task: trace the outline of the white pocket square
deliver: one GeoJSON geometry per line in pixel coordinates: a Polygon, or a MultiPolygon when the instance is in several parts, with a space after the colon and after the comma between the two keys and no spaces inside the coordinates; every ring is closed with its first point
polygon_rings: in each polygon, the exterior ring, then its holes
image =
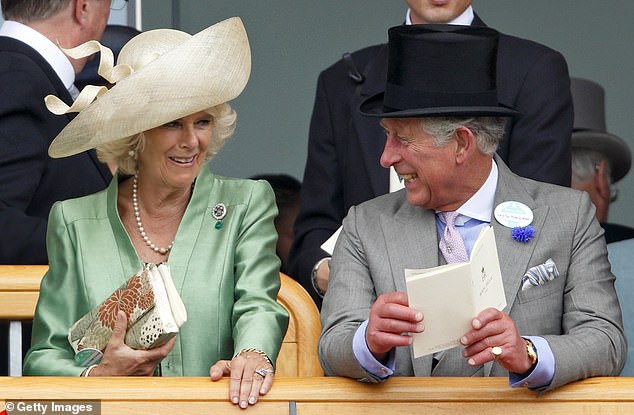
{"type": "Polygon", "coordinates": [[[523,277],[521,289],[524,290],[537,286],[542,285],[558,277],[559,273],[556,266],[551,257],[545,263],[530,268],[523,277]]]}

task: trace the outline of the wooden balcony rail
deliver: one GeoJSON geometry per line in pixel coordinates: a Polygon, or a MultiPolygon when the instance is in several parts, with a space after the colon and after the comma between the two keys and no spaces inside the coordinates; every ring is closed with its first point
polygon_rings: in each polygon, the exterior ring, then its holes
{"type": "Polygon", "coordinates": [[[39,288],[41,280],[48,269],[48,266],[42,265],[0,265],[0,319],[13,320],[32,320],[39,293],[39,288]]]}
{"type": "MultiPolygon", "coordinates": [[[[570,384],[538,396],[529,390],[509,388],[506,378],[393,378],[382,384],[366,384],[347,379],[327,377],[304,378],[276,378],[273,388],[269,394],[261,398],[259,403],[247,410],[247,414],[290,414],[304,415],[327,414],[373,415],[406,414],[442,415],[453,414],[504,415],[559,415],[634,414],[634,378],[592,378],[570,384]]],[[[4,406],[4,400],[97,400],[101,402],[101,413],[122,415],[155,414],[227,414],[244,412],[228,402],[228,384],[226,378],[214,384],[207,378],[122,378],[36,377],[0,377],[0,412],[4,406]]]]}

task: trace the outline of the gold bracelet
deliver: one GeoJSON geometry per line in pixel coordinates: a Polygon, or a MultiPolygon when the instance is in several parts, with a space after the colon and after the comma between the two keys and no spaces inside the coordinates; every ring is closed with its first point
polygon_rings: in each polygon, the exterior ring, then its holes
{"type": "Polygon", "coordinates": [[[90,372],[96,367],[99,366],[96,364],[92,364],[94,365],[91,365],[83,372],[81,376],[84,377],[88,377],[90,372]]]}
{"type": "Polygon", "coordinates": [[[236,354],[233,356],[236,357],[245,352],[253,352],[258,354],[265,358],[268,363],[272,366],[273,366],[271,361],[269,357],[268,357],[266,353],[258,349],[252,348],[246,348],[241,350],[236,354]]]}

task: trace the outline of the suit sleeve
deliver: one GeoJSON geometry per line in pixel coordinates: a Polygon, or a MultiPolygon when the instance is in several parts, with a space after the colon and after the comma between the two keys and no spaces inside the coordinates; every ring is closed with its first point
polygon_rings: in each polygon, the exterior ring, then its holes
{"type": "Polygon", "coordinates": [[[74,360],[74,352],[68,341],[68,328],[83,314],[80,310],[88,308],[85,295],[86,288],[76,270],[79,268],[77,251],[64,219],[63,207],[62,203],[56,203],[51,210],[47,240],[50,247],[50,261],[49,270],[42,280],[38,301],[34,317],[32,337],[32,345],[25,359],[23,370],[25,375],[50,376],[79,376],[85,368],[76,364],[74,360]]]}
{"type": "Polygon", "coordinates": [[[510,139],[507,163],[513,172],[521,176],[569,187],[571,178],[571,137],[574,114],[570,86],[570,81],[566,61],[560,53],[548,50],[533,62],[526,74],[514,105],[523,115],[515,121],[505,139],[510,139]]]}
{"type": "Polygon", "coordinates": [[[345,219],[344,226],[337,243],[331,264],[331,273],[329,283],[329,289],[325,296],[321,313],[322,331],[319,341],[318,350],[320,363],[326,375],[331,376],[342,376],[374,383],[384,380],[365,370],[355,356],[353,349],[354,336],[360,325],[369,318],[369,312],[376,298],[375,288],[367,264],[363,242],[363,236],[357,232],[357,207],[352,207],[345,219]]]}
{"type": "Polygon", "coordinates": [[[235,248],[235,276],[234,299],[232,322],[235,353],[248,348],[255,348],[265,352],[274,365],[288,325],[288,312],[276,301],[280,286],[279,269],[279,260],[276,255],[276,231],[274,225],[274,219],[277,213],[273,191],[266,182],[260,181],[255,184],[247,210],[235,248]]]}
{"type": "Polygon", "coordinates": [[[316,262],[329,255],[319,247],[340,227],[345,212],[344,208],[340,160],[336,150],[331,97],[327,93],[334,88],[328,86],[323,72],[319,78],[310,128],[307,159],[302,186],[300,210],[294,226],[295,235],[289,258],[290,264],[289,268],[291,276],[300,282],[320,307],[321,299],[312,287],[311,272],[316,262]]]}
{"type": "Polygon", "coordinates": [[[595,376],[617,376],[624,365],[627,352],[620,307],[614,286],[615,278],[611,271],[607,256],[607,250],[602,230],[595,218],[593,205],[586,193],[580,194],[581,201],[577,215],[577,222],[572,243],[572,249],[563,296],[562,335],[542,335],[548,342],[555,357],[556,366],[555,375],[549,389],[583,378],[595,376]]]}

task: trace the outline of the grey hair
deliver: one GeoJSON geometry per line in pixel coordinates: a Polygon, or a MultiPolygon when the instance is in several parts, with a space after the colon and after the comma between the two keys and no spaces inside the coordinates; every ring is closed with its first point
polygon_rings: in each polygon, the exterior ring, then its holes
{"type": "Polygon", "coordinates": [[[506,118],[500,117],[424,117],[420,119],[420,127],[426,133],[434,137],[434,145],[437,147],[444,147],[452,140],[457,129],[461,127],[465,127],[472,131],[476,138],[477,147],[482,153],[493,156],[505,132],[506,118]]]}
{"type": "Polygon", "coordinates": [[[1,0],[3,17],[7,20],[11,20],[21,22],[27,22],[47,19],[55,15],[63,10],[70,4],[71,0],[1,0]]]}
{"type": "Polygon", "coordinates": [[[593,178],[596,172],[598,163],[602,160],[606,160],[606,174],[609,182],[611,185],[611,169],[608,160],[599,152],[594,150],[582,148],[575,148],[573,147],[571,151],[572,159],[572,178],[573,182],[583,183],[593,178]]]}
{"type": "MultiPolygon", "coordinates": [[[[137,165],[136,154],[143,149],[145,138],[143,131],[135,135],[100,145],[96,147],[97,155],[102,162],[116,165],[118,172],[127,175],[131,175],[135,173],[137,169],[137,165]]],[[[213,123],[212,138],[207,150],[206,159],[209,160],[213,158],[233,134],[235,130],[237,115],[228,103],[223,103],[211,108],[204,110],[213,117],[213,123]]]]}

